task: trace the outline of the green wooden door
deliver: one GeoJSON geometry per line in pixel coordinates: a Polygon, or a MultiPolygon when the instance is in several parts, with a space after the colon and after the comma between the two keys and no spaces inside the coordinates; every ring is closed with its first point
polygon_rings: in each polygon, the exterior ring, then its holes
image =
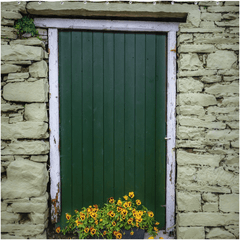
{"type": "Polygon", "coordinates": [[[83,206],[87,207],[94,204],[103,204],[110,197],[119,198],[131,191],[135,191],[135,196],[147,207],[155,213],[155,217],[161,224],[163,228],[165,224],[165,199],[165,166],[166,158],[165,154],[166,116],[166,35],[143,33],[139,33],[75,31],[59,31],[59,64],[60,108],[60,143],[62,211],[61,223],[65,222],[65,212],[73,213],[75,209],[80,210],[83,206]]]}

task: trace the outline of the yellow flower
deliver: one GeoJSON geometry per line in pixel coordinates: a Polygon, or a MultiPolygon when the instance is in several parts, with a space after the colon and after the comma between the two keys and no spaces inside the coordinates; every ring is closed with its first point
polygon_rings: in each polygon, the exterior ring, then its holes
{"type": "Polygon", "coordinates": [[[133,235],[135,233],[132,231],[131,230],[130,235],[133,235]]]}
{"type": "Polygon", "coordinates": [[[88,233],[89,232],[89,228],[87,227],[84,229],[85,233],[88,233]]]}
{"type": "Polygon", "coordinates": [[[56,230],[57,233],[61,232],[60,231],[60,227],[57,227],[56,230]]]}
{"type": "Polygon", "coordinates": [[[128,203],[128,207],[131,207],[131,202],[129,201],[130,202],[126,202],[128,203]]]}
{"type": "Polygon", "coordinates": [[[117,203],[117,205],[121,206],[122,205],[122,201],[120,200],[118,200],[117,203]]]}
{"type": "Polygon", "coordinates": [[[119,232],[116,236],[116,239],[121,239],[122,238],[122,234],[120,233],[119,232]]]}
{"type": "Polygon", "coordinates": [[[107,232],[105,231],[104,230],[103,235],[106,235],[107,232]]]}
{"type": "Polygon", "coordinates": [[[133,198],[134,196],[134,192],[129,192],[129,197],[133,198]]]}
{"type": "Polygon", "coordinates": [[[78,213],[78,210],[75,210],[75,213],[78,213]]]}
{"type": "Polygon", "coordinates": [[[127,215],[128,211],[126,209],[122,209],[121,214],[123,215],[127,215]]]}
{"type": "Polygon", "coordinates": [[[114,203],[115,201],[113,197],[112,197],[108,199],[110,203],[114,203]]]}
{"type": "Polygon", "coordinates": [[[95,224],[98,225],[98,220],[95,220],[95,224]]]}
{"type": "Polygon", "coordinates": [[[154,239],[154,237],[152,236],[147,239],[154,239]]]}
{"type": "Polygon", "coordinates": [[[71,215],[70,214],[66,214],[66,218],[68,221],[71,217],[71,215]]]}
{"type": "Polygon", "coordinates": [[[122,205],[126,208],[128,207],[128,203],[126,202],[122,205]]]}
{"type": "Polygon", "coordinates": [[[156,222],[155,225],[159,225],[159,222],[156,222]]]}
{"type": "Polygon", "coordinates": [[[155,214],[151,211],[152,212],[148,212],[149,217],[153,217],[154,215],[155,214]]]}
{"type": "Polygon", "coordinates": [[[128,196],[126,195],[122,197],[126,200],[128,200],[128,196]]]}
{"type": "Polygon", "coordinates": [[[132,224],[133,220],[133,218],[129,218],[127,222],[128,222],[129,225],[132,224]]]}
{"type": "Polygon", "coordinates": [[[85,216],[82,216],[80,217],[83,222],[85,220],[85,216]]]}
{"type": "Polygon", "coordinates": [[[104,221],[102,220],[104,219],[100,219],[100,222],[104,221]]]}
{"type": "Polygon", "coordinates": [[[140,200],[136,200],[136,204],[139,205],[141,205],[141,201],[140,200]]]}
{"type": "Polygon", "coordinates": [[[94,235],[96,233],[96,229],[92,228],[91,230],[91,234],[94,235]]]}
{"type": "Polygon", "coordinates": [[[116,226],[116,222],[114,220],[112,223],[113,226],[116,226]]]}
{"type": "Polygon", "coordinates": [[[157,233],[158,229],[157,227],[156,227],[154,227],[154,231],[156,231],[157,233]]]}
{"type": "Polygon", "coordinates": [[[120,212],[121,212],[122,208],[123,207],[117,207],[117,211],[120,212]]]}

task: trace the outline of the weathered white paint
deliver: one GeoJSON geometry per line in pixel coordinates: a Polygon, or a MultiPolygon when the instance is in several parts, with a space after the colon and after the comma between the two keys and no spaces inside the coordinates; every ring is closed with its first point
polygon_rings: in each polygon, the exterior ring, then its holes
{"type": "Polygon", "coordinates": [[[126,21],[112,20],[108,20],[76,19],[71,19],[51,18],[34,18],[34,22],[37,27],[50,28],[73,29],[96,30],[131,31],[157,32],[161,32],[178,31],[178,23],[158,22],[154,22],[148,21],[150,22],[138,21],[126,21]]]}
{"type": "MultiPolygon", "coordinates": [[[[175,154],[176,120],[175,116],[176,100],[176,33],[178,30],[179,23],[151,22],[131,21],[92,20],[69,19],[35,18],[34,22],[37,27],[49,28],[49,45],[50,51],[49,64],[50,72],[49,70],[50,92],[51,96],[50,101],[50,126],[51,130],[50,141],[51,187],[51,198],[55,200],[58,189],[58,185],[60,182],[60,161],[58,145],[59,143],[59,116],[58,93],[58,45],[57,28],[74,29],[104,30],[121,31],[133,31],[156,32],[164,32],[168,34],[167,65],[168,63],[167,78],[167,135],[166,139],[167,143],[167,164],[166,183],[167,187],[166,196],[166,231],[168,232],[173,230],[175,222],[175,154]]],[[[53,207],[52,212],[52,219],[56,217],[53,207]]],[[[57,198],[60,200],[60,191],[57,198]]],[[[60,201],[59,203],[58,207],[60,207],[60,201]]]]}
{"type": "Polygon", "coordinates": [[[166,184],[166,189],[167,187],[166,196],[166,231],[172,231],[175,224],[175,149],[176,127],[176,119],[175,115],[176,101],[176,31],[169,31],[168,33],[167,60],[168,64],[167,77],[167,140],[167,161],[166,184]]]}
{"type": "Polygon", "coordinates": [[[59,107],[58,84],[58,29],[48,29],[49,48],[50,52],[49,57],[49,111],[50,118],[49,120],[50,134],[50,174],[51,184],[50,188],[51,202],[52,203],[51,208],[51,220],[56,223],[57,219],[57,215],[56,213],[60,208],[60,165],[59,142],[59,107]]]}

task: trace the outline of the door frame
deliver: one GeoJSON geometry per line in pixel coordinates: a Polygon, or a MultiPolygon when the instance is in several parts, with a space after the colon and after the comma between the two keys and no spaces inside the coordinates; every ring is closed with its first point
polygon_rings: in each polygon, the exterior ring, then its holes
{"type": "Polygon", "coordinates": [[[169,232],[173,230],[175,223],[175,162],[176,118],[176,33],[178,30],[179,23],[173,22],[134,21],[110,20],[74,19],[50,18],[35,18],[34,21],[36,27],[48,28],[49,75],[49,119],[50,141],[50,185],[51,207],[51,218],[52,222],[57,222],[61,213],[60,169],[60,158],[59,135],[59,100],[58,71],[58,29],[98,30],[125,31],[159,32],[167,34],[167,136],[165,137],[167,146],[166,163],[167,163],[166,170],[166,232],[169,232]]]}

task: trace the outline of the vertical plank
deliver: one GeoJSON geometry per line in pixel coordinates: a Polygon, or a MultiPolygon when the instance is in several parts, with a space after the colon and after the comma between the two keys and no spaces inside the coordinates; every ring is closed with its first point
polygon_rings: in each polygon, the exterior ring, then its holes
{"type": "Polygon", "coordinates": [[[59,86],[58,82],[59,78],[58,73],[59,68],[58,55],[58,29],[49,28],[48,33],[49,44],[49,48],[51,49],[49,57],[49,91],[50,95],[49,102],[49,128],[51,129],[50,134],[50,170],[51,168],[50,175],[50,189],[51,201],[56,201],[56,205],[51,205],[51,222],[54,223],[58,222],[58,215],[55,211],[56,208],[60,211],[61,202],[60,181],[60,163],[59,140],[59,86]]]}
{"type": "Polygon", "coordinates": [[[60,155],[61,159],[61,180],[62,202],[62,211],[61,220],[63,225],[65,222],[65,213],[71,213],[72,207],[72,201],[68,201],[72,198],[72,178],[71,180],[72,172],[72,165],[71,161],[72,157],[72,150],[71,145],[72,137],[71,133],[72,127],[71,123],[72,121],[71,113],[72,115],[71,100],[72,89],[71,82],[72,77],[71,58],[71,40],[71,32],[59,32],[59,83],[61,87],[60,90],[60,117],[61,121],[60,126],[61,126],[60,137],[60,147],[61,151],[60,155]]]}
{"type": "Polygon", "coordinates": [[[136,195],[142,202],[142,204],[145,204],[145,181],[144,177],[145,173],[145,57],[146,59],[145,52],[145,34],[143,33],[141,34],[136,34],[136,57],[135,61],[136,69],[136,84],[135,89],[136,87],[135,106],[135,127],[136,131],[135,136],[135,162],[136,160],[135,167],[135,189],[136,195]]]}
{"type": "Polygon", "coordinates": [[[135,34],[131,33],[126,33],[125,36],[125,192],[127,193],[134,190],[134,174],[135,176],[134,167],[134,146],[135,148],[134,137],[135,132],[134,129],[134,107],[135,89],[134,91],[135,83],[135,34]]]}
{"type": "Polygon", "coordinates": [[[83,191],[84,193],[83,206],[87,206],[92,203],[93,199],[93,147],[93,128],[92,124],[93,116],[93,111],[92,107],[93,103],[92,88],[92,64],[93,66],[92,59],[92,32],[83,32],[82,44],[83,64],[83,103],[82,107],[83,115],[83,170],[83,191]]]}
{"type": "Polygon", "coordinates": [[[160,223],[159,228],[163,228],[165,224],[165,207],[161,207],[166,204],[165,197],[166,188],[165,179],[166,174],[165,173],[165,153],[166,155],[165,148],[166,124],[166,35],[156,35],[156,41],[157,39],[156,46],[156,212],[155,217],[160,223]]]}
{"type": "Polygon", "coordinates": [[[112,33],[104,33],[104,198],[105,202],[109,197],[114,197],[114,157],[113,159],[114,154],[113,150],[114,142],[113,136],[114,134],[113,125],[114,119],[113,120],[114,105],[113,107],[114,99],[114,86],[113,82],[114,72],[114,53],[113,49],[114,45],[113,46],[114,40],[112,33]]]}
{"type": "Polygon", "coordinates": [[[94,199],[93,203],[98,204],[103,204],[103,170],[104,172],[103,165],[103,107],[103,33],[99,32],[95,32],[93,35],[93,96],[94,94],[93,120],[94,136],[93,134],[94,144],[93,152],[94,168],[93,167],[94,182],[93,186],[94,188],[94,199]]]}
{"type": "Polygon", "coordinates": [[[145,180],[146,186],[146,197],[147,195],[146,204],[149,209],[155,212],[155,192],[156,188],[155,181],[155,35],[151,34],[147,34],[146,37],[146,153],[145,174],[146,182],[145,180]]]}
{"type": "Polygon", "coordinates": [[[115,132],[115,137],[114,135],[115,143],[115,170],[114,168],[115,174],[115,196],[117,199],[122,196],[126,194],[124,188],[124,37],[125,33],[115,33],[115,76],[114,74],[115,82],[115,126],[114,124],[115,132]]]}
{"type": "Polygon", "coordinates": [[[83,132],[82,127],[82,76],[82,48],[81,50],[82,44],[82,32],[71,31],[72,37],[72,43],[71,41],[72,47],[71,51],[72,57],[72,116],[72,183],[73,189],[72,196],[73,206],[72,213],[76,209],[80,210],[82,206],[82,198],[83,194],[82,177],[83,173],[82,168],[82,136],[83,132]]]}

